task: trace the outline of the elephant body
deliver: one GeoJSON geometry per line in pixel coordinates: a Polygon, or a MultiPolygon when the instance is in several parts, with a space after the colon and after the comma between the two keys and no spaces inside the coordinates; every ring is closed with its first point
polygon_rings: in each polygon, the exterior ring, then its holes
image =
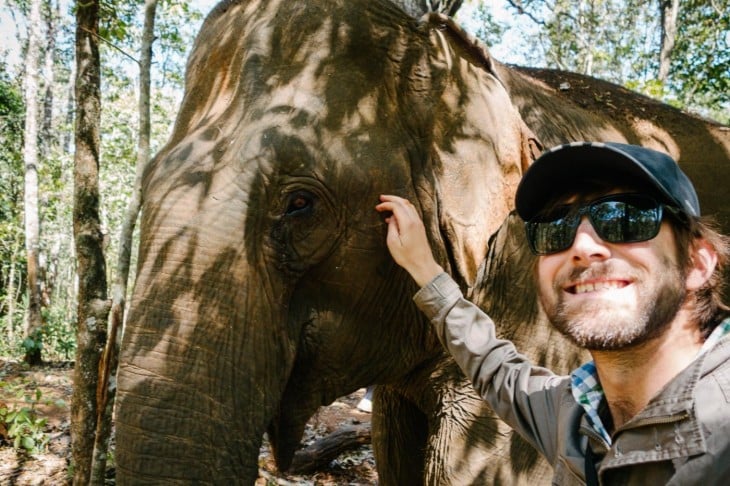
{"type": "Polygon", "coordinates": [[[643,145],[669,154],[676,160],[694,183],[700,200],[702,213],[716,218],[724,233],[730,234],[730,207],[717,190],[717,184],[730,180],[730,127],[693,115],[611,83],[575,73],[547,69],[525,68],[511,68],[494,62],[500,78],[507,86],[511,99],[536,137],[546,148],[573,140],[600,140],[643,145]]]}
{"type": "Polygon", "coordinates": [[[571,140],[588,132],[548,134],[549,116],[539,112],[541,97],[524,95],[533,79],[493,61],[485,48],[444,17],[435,14],[416,21],[386,0],[238,0],[219,3],[205,21],[188,61],[185,93],[171,137],[144,173],[139,264],[120,356],[116,418],[116,455],[118,484],[161,483],[252,484],[258,475],[257,460],[263,434],[267,432],[279,467],[288,468],[307,421],[317,408],[366,385],[377,384],[372,436],[381,485],[549,483],[551,470],[538,454],[494,416],[442,348],[429,325],[411,300],[416,285],[392,260],[385,244],[385,224],[374,208],[380,193],[398,194],[413,201],[423,218],[435,257],[460,285],[465,294],[494,317],[501,333],[537,362],[564,373],[586,358],[548,325],[536,302],[531,269],[535,259],[527,252],[520,220],[510,214],[517,182],[541,143],[533,132],[549,140],[571,140]]]}

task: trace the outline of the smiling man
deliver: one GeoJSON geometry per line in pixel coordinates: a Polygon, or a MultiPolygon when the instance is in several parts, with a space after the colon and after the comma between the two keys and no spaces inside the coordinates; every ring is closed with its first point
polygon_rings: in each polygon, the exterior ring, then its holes
{"type": "Polygon", "coordinates": [[[497,339],[492,319],[463,297],[458,287],[434,259],[418,211],[408,200],[384,194],[376,210],[389,213],[387,243],[393,257],[422,287],[413,299],[433,323],[441,341],[494,410],[548,459],[554,468],[553,484],[678,484],[725,484],[730,475],[730,310],[721,301],[723,268],[730,254],[727,237],[716,232],[706,218],[701,218],[697,196],[691,182],[668,155],[642,147],[624,144],[579,142],[553,148],[537,159],[523,177],[516,194],[516,210],[525,221],[528,245],[537,256],[536,274],[540,303],[553,326],[592,355],[592,360],[565,377],[529,363],[508,341],[497,339]]]}

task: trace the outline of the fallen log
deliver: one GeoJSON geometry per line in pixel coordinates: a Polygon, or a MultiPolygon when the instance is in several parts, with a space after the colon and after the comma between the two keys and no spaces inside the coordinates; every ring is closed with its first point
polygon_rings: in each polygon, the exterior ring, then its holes
{"type": "Polygon", "coordinates": [[[360,446],[371,442],[371,436],[370,423],[348,426],[337,430],[307,447],[296,452],[289,470],[290,473],[299,474],[304,474],[311,473],[324,468],[333,460],[344,452],[354,449],[360,446]]]}

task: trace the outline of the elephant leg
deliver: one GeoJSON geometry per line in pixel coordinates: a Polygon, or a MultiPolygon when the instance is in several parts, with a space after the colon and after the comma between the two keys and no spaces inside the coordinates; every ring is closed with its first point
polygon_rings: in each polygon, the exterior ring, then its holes
{"type": "Polygon", "coordinates": [[[512,484],[534,486],[549,483],[552,475],[549,466],[539,453],[516,434],[505,423],[498,419],[486,402],[477,395],[469,382],[450,357],[445,356],[421,368],[401,383],[376,389],[375,415],[373,419],[373,446],[382,484],[473,485],[512,484]],[[403,456],[410,462],[404,463],[403,456]]]}
{"type": "Polygon", "coordinates": [[[453,360],[446,358],[432,374],[429,381],[441,384],[436,388],[438,407],[436,413],[432,413],[431,431],[426,452],[426,466],[425,483],[431,485],[485,485],[504,484],[536,486],[550,484],[552,473],[549,465],[538,452],[496,416],[486,402],[476,394],[470,382],[463,374],[453,360]]]}
{"type": "Polygon", "coordinates": [[[425,451],[428,432],[428,420],[422,411],[411,401],[394,388],[389,386],[376,386],[373,397],[372,430],[372,445],[376,461],[380,485],[385,486],[415,485],[423,483],[425,451]]]}

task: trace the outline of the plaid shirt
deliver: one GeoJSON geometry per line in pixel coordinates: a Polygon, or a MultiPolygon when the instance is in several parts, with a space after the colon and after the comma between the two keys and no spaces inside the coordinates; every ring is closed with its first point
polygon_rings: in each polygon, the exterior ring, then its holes
{"type": "MultiPolygon", "coordinates": [[[[574,370],[571,374],[571,385],[572,393],[577,403],[581,405],[585,411],[588,419],[596,432],[600,434],[609,446],[612,442],[611,437],[601,420],[598,411],[599,406],[604,397],[604,393],[599,381],[595,363],[591,361],[574,370]]],[[[730,317],[718,325],[704,343],[698,355],[700,355],[710,349],[721,337],[730,332],[730,317]]]]}

